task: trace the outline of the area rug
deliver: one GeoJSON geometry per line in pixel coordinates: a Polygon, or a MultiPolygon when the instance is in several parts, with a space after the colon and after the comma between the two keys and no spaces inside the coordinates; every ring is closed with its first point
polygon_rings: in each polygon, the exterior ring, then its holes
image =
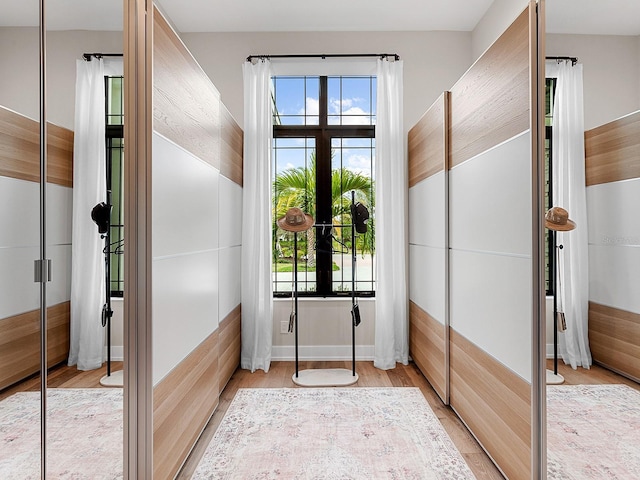
{"type": "Polygon", "coordinates": [[[475,478],[418,388],[281,388],[275,389],[239,389],[194,474],[192,479],[323,479],[368,479],[463,480],[475,478]]]}
{"type": "MultiPolygon", "coordinates": [[[[122,389],[47,389],[47,478],[71,480],[87,479],[96,480],[123,479],[123,400],[122,389]]],[[[0,480],[21,480],[40,479],[40,392],[24,392],[15,394],[0,402],[0,480]]]]}
{"type": "Polygon", "coordinates": [[[570,386],[547,386],[547,412],[548,478],[560,480],[640,480],[640,392],[625,385],[584,385],[570,386]]]}

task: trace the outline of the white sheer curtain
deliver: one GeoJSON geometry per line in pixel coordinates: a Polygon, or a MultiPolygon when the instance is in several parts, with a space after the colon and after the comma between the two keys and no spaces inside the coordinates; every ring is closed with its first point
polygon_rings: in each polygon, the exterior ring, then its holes
{"type": "Polygon", "coordinates": [[[581,63],[572,66],[570,62],[562,62],[548,69],[547,76],[553,76],[557,78],[553,116],[553,167],[553,205],[565,208],[577,225],[575,230],[567,232],[557,232],[557,242],[565,247],[561,250],[558,268],[562,286],[562,297],[560,301],[564,308],[567,326],[566,332],[559,334],[559,351],[565,363],[570,364],[574,369],[578,366],[589,368],[592,362],[588,342],[588,239],[585,172],[583,96],[583,75],[581,63]]]}
{"type": "Polygon", "coordinates": [[[390,369],[395,367],[396,362],[408,364],[408,316],[407,261],[407,229],[406,224],[407,204],[407,165],[404,146],[405,136],[403,130],[403,61],[390,61],[386,60],[378,60],[377,71],[377,110],[375,175],[376,269],[377,286],[376,290],[374,366],[381,369],[390,369]]]}
{"type": "Polygon", "coordinates": [[[243,192],[242,265],[241,269],[242,287],[241,297],[242,305],[242,332],[241,367],[253,371],[261,369],[267,372],[271,362],[273,297],[271,267],[272,206],[271,193],[272,106],[271,87],[271,66],[269,61],[262,60],[254,64],[247,62],[243,64],[244,84],[244,167],[243,192]]]}
{"type": "Polygon", "coordinates": [[[104,65],[100,58],[91,61],[77,60],[74,142],[73,203],[71,296],[71,315],[69,365],[77,365],[78,370],[88,370],[101,367],[104,357],[104,329],[101,323],[101,314],[105,299],[104,241],[100,237],[97,226],[91,219],[91,210],[97,203],[106,201],[105,128],[105,94],[104,65]]]}

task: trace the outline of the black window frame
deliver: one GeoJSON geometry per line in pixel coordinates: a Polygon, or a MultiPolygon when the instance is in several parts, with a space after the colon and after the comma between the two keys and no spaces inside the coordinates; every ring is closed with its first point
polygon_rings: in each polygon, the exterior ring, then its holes
{"type": "Polygon", "coordinates": [[[114,190],[114,181],[120,184],[117,191],[124,192],[123,177],[124,147],[123,92],[120,99],[122,114],[111,114],[111,109],[109,103],[110,81],[115,78],[123,80],[123,76],[119,75],[105,76],[105,143],[106,153],[105,157],[106,167],[106,182],[108,199],[113,206],[110,221],[110,232],[109,259],[110,271],[109,286],[112,297],[124,298],[124,271],[120,267],[120,260],[118,256],[124,254],[123,237],[124,224],[120,214],[121,198],[116,199],[111,195],[114,190]],[[121,164],[119,170],[122,174],[117,178],[113,177],[113,150],[122,149],[120,157],[121,164]],[[122,122],[113,124],[111,120],[116,117],[120,117],[122,122]],[[112,241],[118,237],[120,241],[112,241]]]}
{"type": "MultiPolygon", "coordinates": [[[[545,84],[545,142],[547,146],[547,153],[545,156],[545,168],[547,175],[545,180],[547,183],[547,192],[545,196],[545,211],[548,211],[553,205],[553,119],[553,113],[552,109],[557,79],[551,77],[546,79],[545,84]]],[[[553,233],[550,229],[546,229],[545,244],[545,264],[546,296],[554,296],[556,278],[551,278],[551,274],[554,270],[556,259],[554,250],[553,233]]]]}
{"type": "MultiPolygon", "coordinates": [[[[317,125],[284,125],[274,122],[273,129],[273,138],[315,138],[316,166],[316,214],[315,223],[319,225],[332,224],[331,192],[332,166],[331,157],[332,147],[331,143],[333,138],[362,138],[375,139],[375,125],[346,125],[328,124],[328,76],[319,76],[319,116],[317,125]]],[[[344,297],[351,296],[351,291],[334,291],[332,279],[333,272],[332,251],[332,235],[323,234],[323,226],[317,226],[315,231],[316,247],[316,291],[298,291],[298,297],[344,297]]],[[[359,297],[375,297],[375,290],[355,290],[359,297]]],[[[291,292],[274,292],[274,297],[291,297],[291,292]]],[[[371,282],[375,285],[375,279],[371,282]]]]}

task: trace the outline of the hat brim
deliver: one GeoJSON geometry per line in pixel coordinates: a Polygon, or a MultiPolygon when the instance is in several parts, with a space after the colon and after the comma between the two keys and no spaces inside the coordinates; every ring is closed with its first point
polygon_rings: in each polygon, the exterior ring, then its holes
{"type": "Polygon", "coordinates": [[[551,230],[558,231],[570,231],[576,228],[576,224],[573,220],[568,219],[566,224],[559,224],[548,221],[550,220],[545,219],[545,227],[551,230]]]}
{"type": "Polygon", "coordinates": [[[286,223],[286,215],[277,220],[277,224],[280,229],[287,231],[294,232],[298,232],[305,231],[312,227],[314,223],[314,220],[312,216],[308,214],[305,214],[305,222],[301,224],[297,225],[291,225],[286,223]]]}

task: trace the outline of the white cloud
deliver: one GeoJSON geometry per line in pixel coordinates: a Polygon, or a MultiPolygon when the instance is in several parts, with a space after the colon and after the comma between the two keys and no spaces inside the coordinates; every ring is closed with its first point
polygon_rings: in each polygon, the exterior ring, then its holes
{"type": "MultiPolygon", "coordinates": [[[[345,168],[355,173],[370,177],[371,175],[371,159],[368,155],[350,154],[345,156],[344,160],[345,168]]],[[[345,153],[343,150],[343,154],[345,153]]]]}

